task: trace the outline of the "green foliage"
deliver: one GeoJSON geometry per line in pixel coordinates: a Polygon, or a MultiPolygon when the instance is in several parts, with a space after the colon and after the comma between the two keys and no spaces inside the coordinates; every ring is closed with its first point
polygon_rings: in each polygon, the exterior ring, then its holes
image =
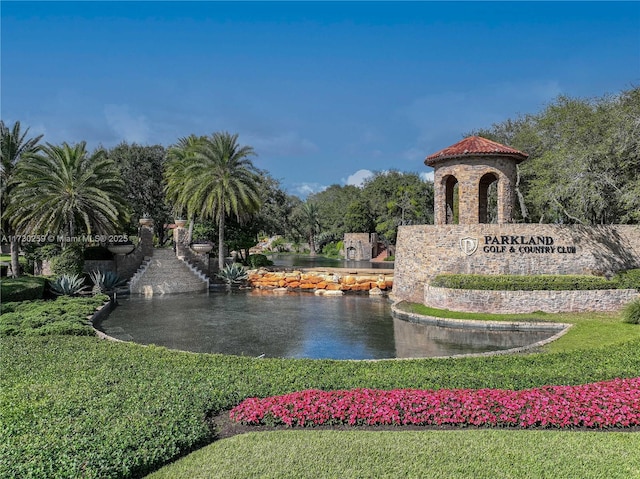
{"type": "Polygon", "coordinates": [[[159,239],[160,244],[164,243],[166,233],[164,225],[171,222],[171,209],[167,204],[162,186],[164,184],[163,171],[166,155],[165,147],[159,145],[143,146],[135,143],[131,144],[123,142],[105,152],[107,157],[116,163],[120,172],[124,185],[124,198],[131,208],[133,221],[129,223],[128,233],[136,233],[138,226],[137,220],[147,214],[154,219],[154,226],[155,234],[159,239]]]}
{"type": "Polygon", "coordinates": [[[112,291],[121,286],[124,286],[127,282],[126,280],[121,278],[113,271],[108,271],[104,272],[99,270],[90,271],[90,278],[94,285],[93,290],[94,293],[107,293],[112,291]]]}
{"type": "Polygon", "coordinates": [[[75,296],[88,289],[88,287],[84,285],[84,276],[63,274],[55,279],[50,284],[50,289],[54,294],[58,295],[75,296]]]}
{"type": "Polygon", "coordinates": [[[632,269],[617,274],[614,279],[618,284],[621,289],[636,289],[640,290],[640,269],[632,269]]]}
{"type": "Polygon", "coordinates": [[[355,361],[259,359],[235,356],[182,353],[161,348],[103,341],[95,338],[57,336],[53,338],[10,338],[3,340],[0,356],[3,372],[1,388],[4,427],[0,431],[0,477],[46,477],[125,478],[141,477],[192,450],[213,441],[215,432],[208,428],[205,418],[231,407],[248,397],[263,397],[311,388],[340,389],[363,387],[387,389],[402,388],[497,388],[520,389],[556,384],[571,385],[622,377],[634,377],[640,369],[639,341],[566,353],[448,359],[430,359],[395,361],[355,361]]]}
{"type": "Polygon", "coordinates": [[[218,230],[218,264],[220,269],[224,268],[224,243],[225,221],[227,217],[234,216],[239,222],[259,210],[261,204],[259,175],[250,158],[255,153],[252,147],[238,145],[238,135],[225,132],[217,132],[207,137],[198,137],[192,136],[180,139],[177,145],[170,148],[168,154],[169,160],[165,169],[166,191],[169,202],[173,203],[177,213],[185,212],[189,218],[197,217],[217,220],[218,230]]]}
{"type": "Polygon", "coordinates": [[[0,310],[0,336],[34,336],[57,335],[93,335],[94,333],[87,318],[93,314],[96,308],[108,301],[108,297],[103,295],[87,298],[72,298],[64,295],[54,301],[42,300],[2,303],[0,310]]]}
{"type": "Polygon", "coordinates": [[[640,87],[634,87],[619,94],[600,98],[582,99],[560,96],[541,112],[507,120],[488,129],[471,132],[529,153],[529,159],[520,165],[516,189],[518,198],[520,219],[529,222],[591,224],[636,223],[640,220],[640,137],[637,133],[637,122],[640,117],[640,87]]]}
{"type": "Polygon", "coordinates": [[[339,241],[337,242],[331,242],[324,245],[322,251],[323,255],[330,257],[341,257],[341,251],[343,247],[343,241],[339,241]]]}
{"type": "Polygon", "coordinates": [[[640,324],[640,299],[636,299],[628,304],[623,311],[623,320],[625,323],[636,324],[640,324]]]}
{"type": "Polygon", "coordinates": [[[245,269],[244,266],[238,263],[232,263],[234,264],[227,265],[221,270],[217,273],[217,277],[221,279],[226,283],[230,285],[235,284],[240,284],[248,279],[248,274],[245,269]]]}
{"type": "Polygon", "coordinates": [[[431,282],[431,286],[458,289],[493,290],[504,290],[508,291],[523,290],[531,291],[536,290],[581,290],[618,289],[618,283],[607,279],[603,277],[593,276],[563,275],[535,275],[531,276],[499,275],[443,274],[435,277],[431,282]]]}
{"type": "Polygon", "coordinates": [[[54,275],[78,275],[82,274],[84,265],[84,256],[82,246],[76,243],[74,243],[69,245],[59,253],[60,254],[51,258],[51,270],[54,275]]]}
{"type": "Polygon", "coordinates": [[[7,209],[7,214],[12,218],[11,224],[18,231],[26,231],[40,234],[44,233],[63,234],[71,240],[79,233],[96,233],[113,234],[115,229],[124,221],[127,210],[123,195],[123,183],[116,165],[113,161],[107,158],[103,150],[98,150],[90,155],[86,149],[86,142],[81,142],[72,146],[66,143],[56,146],[48,143],[40,152],[29,156],[19,163],[16,169],[16,184],[14,201],[7,209]]]}
{"type": "Polygon", "coordinates": [[[18,278],[2,278],[0,282],[0,294],[1,304],[9,302],[15,302],[39,299],[42,299],[46,283],[46,279],[42,277],[25,276],[18,278]]]}
{"type": "Polygon", "coordinates": [[[252,269],[256,269],[262,267],[269,266],[273,266],[273,261],[269,260],[266,255],[262,254],[251,254],[247,259],[248,266],[252,269]]]}

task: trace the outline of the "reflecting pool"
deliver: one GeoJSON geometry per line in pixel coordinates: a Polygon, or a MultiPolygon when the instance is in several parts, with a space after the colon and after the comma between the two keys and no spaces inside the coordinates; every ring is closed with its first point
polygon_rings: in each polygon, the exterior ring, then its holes
{"type": "Polygon", "coordinates": [[[118,299],[118,305],[108,318],[96,326],[107,334],[116,338],[146,344],[153,344],[186,351],[254,356],[295,358],[372,359],[442,356],[490,351],[523,346],[550,336],[554,333],[508,332],[464,331],[416,323],[392,317],[389,299],[364,295],[347,295],[339,297],[321,297],[308,293],[276,293],[254,290],[235,290],[227,292],[198,293],[155,296],[151,298],[135,296],[118,299]]]}

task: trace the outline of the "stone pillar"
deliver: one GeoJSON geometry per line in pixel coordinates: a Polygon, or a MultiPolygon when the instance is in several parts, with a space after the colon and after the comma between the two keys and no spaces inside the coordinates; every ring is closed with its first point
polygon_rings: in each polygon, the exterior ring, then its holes
{"type": "Polygon", "coordinates": [[[153,257],[153,246],[154,224],[153,219],[144,218],[140,220],[139,235],[140,247],[142,251],[143,257],[153,257]]]}
{"type": "Polygon", "coordinates": [[[176,256],[183,259],[188,256],[189,245],[188,230],[182,225],[176,225],[176,227],[173,231],[173,237],[175,246],[175,250],[176,256]]]}

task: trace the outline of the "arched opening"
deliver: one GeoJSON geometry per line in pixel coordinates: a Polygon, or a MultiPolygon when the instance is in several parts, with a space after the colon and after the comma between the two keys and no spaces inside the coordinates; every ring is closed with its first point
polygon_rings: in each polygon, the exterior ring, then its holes
{"type": "Polygon", "coordinates": [[[498,223],[498,176],[493,173],[487,173],[481,177],[479,184],[479,223],[498,223]]]}
{"type": "Polygon", "coordinates": [[[446,224],[459,224],[459,193],[458,181],[456,177],[449,175],[445,181],[445,196],[446,218],[446,224]]]}

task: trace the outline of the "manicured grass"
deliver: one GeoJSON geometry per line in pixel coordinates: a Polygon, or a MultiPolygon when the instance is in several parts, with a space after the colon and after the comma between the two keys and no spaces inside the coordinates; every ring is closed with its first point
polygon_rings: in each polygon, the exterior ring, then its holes
{"type": "MultiPolygon", "coordinates": [[[[58,477],[117,478],[138,477],[212,441],[214,437],[205,420],[205,416],[231,408],[247,397],[262,397],[313,388],[329,390],[363,387],[384,389],[403,388],[493,388],[520,389],[553,384],[579,384],[621,377],[636,377],[640,369],[640,339],[609,347],[567,352],[511,356],[451,359],[430,359],[370,362],[315,360],[267,359],[184,353],[161,348],[103,341],[93,337],[48,336],[31,338],[4,338],[0,350],[0,460],[0,477],[58,477]]],[[[395,437],[380,445],[380,452],[372,436],[371,443],[362,447],[371,451],[366,461],[389,448],[393,457],[395,437]]],[[[316,464],[311,452],[305,457],[310,465],[305,477],[323,477],[322,460],[316,464]]],[[[479,452],[475,460],[490,462],[500,460],[502,452],[494,452],[485,457],[479,452]]],[[[558,447],[568,458],[582,447],[568,442],[566,448],[558,447]]],[[[345,453],[345,462],[359,462],[360,453],[345,453]]],[[[614,473],[618,466],[617,455],[611,455],[607,463],[614,473]]],[[[638,451],[635,432],[628,448],[623,451],[638,451]]],[[[256,458],[256,462],[279,462],[275,451],[268,459],[256,458]]],[[[236,452],[235,460],[240,463],[251,460],[236,452]]],[[[274,442],[285,441],[286,433],[279,433],[274,442]]],[[[449,444],[443,449],[451,451],[464,448],[449,444]]],[[[272,447],[265,435],[264,443],[265,451],[272,447]]],[[[432,433],[423,433],[427,442],[432,433]]],[[[226,439],[217,446],[226,448],[226,439]]],[[[510,449],[517,453],[521,446],[510,449]]],[[[514,431],[498,431],[507,435],[514,431]]]]}
{"type": "Polygon", "coordinates": [[[21,301],[39,299],[43,297],[45,285],[47,280],[43,277],[29,276],[22,276],[18,278],[3,278],[0,282],[0,300],[3,302],[21,301]]]}
{"type": "Polygon", "coordinates": [[[149,479],[262,478],[429,478],[573,478],[640,478],[640,433],[468,430],[463,431],[394,432],[330,431],[303,432],[297,431],[252,433],[223,440],[204,448],[149,476],[149,479]]]}
{"type": "Polygon", "coordinates": [[[10,264],[11,259],[11,255],[4,254],[0,254],[0,262],[9,262],[10,264]]]}

